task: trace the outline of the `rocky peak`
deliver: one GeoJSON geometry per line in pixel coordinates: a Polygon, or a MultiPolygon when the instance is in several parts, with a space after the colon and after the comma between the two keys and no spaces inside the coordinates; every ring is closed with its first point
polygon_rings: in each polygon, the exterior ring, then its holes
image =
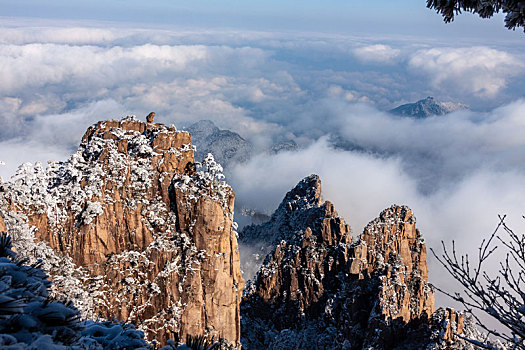
{"type": "Polygon", "coordinates": [[[416,319],[429,318],[434,311],[434,293],[428,282],[428,268],[426,260],[426,247],[419,231],[416,227],[416,220],[414,215],[408,207],[394,205],[381,212],[379,216],[366,226],[357,243],[354,247],[354,261],[359,267],[351,266],[352,273],[358,272],[372,276],[376,274],[383,275],[379,296],[381,312],[385,320],[393,320],[400,319],[406,322],[416,319]]]}
{"type": "Polygon", "coordinates": [[[11,182],[3,184],[4,189],[0,194],[0,215],[12,236],[16,250],[32,260],[43,258],[46,262],[45,268],[54,280],[54,293],[73,299],[85,316],[112,318],[133,322],[146,333],[147,338],[162,343],[176,334],[183,340],[187,334],[219,334],[236,345],[240,339],[239,305],[243,288],[233,216],[234,193],[223,180],[222,169],[211,157],[207,157],[200,168],[195,164],[190,134],[158,123],[145,123],[131,116],[120,120],[100,121],[87,130],[77,151],[66,162],[51,162],[45,171],[41,165],[24,164],[11,182]]]}
{"type": "Polygon", "coordinates": [[[244,347],[249,349],[264,348],[392,348],[398,345],[434,312],[434,293],[428,282],[425,245],[415,225],[415,218],[411,210],[404,206],[393,206],[383,211],[378,218],[370,222],[355,243],[351,242],[349,228],[330,202],[321,203],[320,179],[313,175],[302,181],[287,195],[268,223],[250,227],[247,233],[262,238],[267,234],[268,240],[272,240],[276,226],[287,232],[270,251],[245,295],[241,306],[244,347]]]}
{"type": "MultiPolygon", "coordinates": [[[[416,219],[411,209],[405,206],[393,206],[382,211],[379,216],[367,225],[360,237],[361,245],[366,245],[367,251],[368,273],[382,266],[386,263],[396,263],[404,265],[410,273],[415,262],[413,260],[423,254],[423,258],[426,262],[426,253],[421,250],[425,248],[420,233],[416,228],[416,219]],[[398,256],[401,261],[396,261],[398,256]]],[[[425,262],[423,274],[424,278],[428,278],[428,273],[425,262]]]]}
{"type": "Polygon", "coordinates": [[[267,222],[257,225],[247,225],[239,234],[239,242],[247,251],[254,252],[244,257],[241,268],[248,278],[252,278],[260,266],[265,256],[282,240],[291,241],[297,234],[300,238],[309,226],[310,231],[320,236],[324,235],[326,239],[340,241],[342,237],[333,237],[338,234],[329,230],[322,231],[320,228],[324,219],[328,220],[336,212],[331,202],[323,203],[321,195],[321,179],[314,174],[305,178],[286,194],[278,207],[267,222]]]}
{"type": "Polygon", "coordinates": [[[199,139],[203,140],[205,139],[214,133],[219,131],[220,129],[210,120],[199,120],[191,125],[187,128],[195,139],[199,139]]]}
{"type": "MultiPolygon", "coordinates": [[[[291,190],[286,195],[276,210],[271,216],[269,221],[263,224],[263,228],[258,225],[252,225],[248,226],[240,232],[240,239],[243,243],[250,244],[255,244],[259,242],[273,245],[282,239],[289,239],[297,231],[305,230],[307,223],[306,217],[316,217],[320,216],[319,212],[327,209],[322,209],[323,204],[321,196],[321,180],[317,175],[313,174],[303,179],[291,190]]],[[[328,209],[334,208],[328,201],[328,209]]]]}
{"type": "Polygon", "coordinates": [[[407,116],[417,118],[424,118],[436,115],[439,116],[443,115],[459,110],[468,108],[468,106],[459,103],[449,102],[441,102],[430,96],[426,98],[418,101],[414,103],[405,104],[397,107],[391,110],[390,113],[403,116],[407,116]]]}
{"type": "Polygon", "coordinates": [[[314,207],[318,207],[322,204],[321,191],[321,181],[318,175],[312,174],[302,180],[291,190],[286,194],[283,201],[280,206],[285,207],[289,211],[302,210],[314,207]]]}

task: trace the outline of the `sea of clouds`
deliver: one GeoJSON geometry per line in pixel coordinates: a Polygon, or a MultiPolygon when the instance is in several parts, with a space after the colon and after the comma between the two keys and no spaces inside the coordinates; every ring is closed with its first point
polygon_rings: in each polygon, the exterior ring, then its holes
{"type": "MultiPolygon", "coordinates": [[[[177,31],[166,29],[142,29],[99,23],[72,26],[66,23],[32,23],[1,20],[0,41],[0,162],[0,174],[6,182],[20,163],[64,159],[74,150],[87,127],[96,121],[133,114],[142,117],[152,110],[157,113],[157,121],[183,128],[201,119],[210,119],[220,127],[237,132],[254,144],[256,152],[250,162],[227,169],[228,179],[236,191],[238,204],[269,214],[275,209],[286,192],[305,176],[315,172],[322,177],[325,198],[331,200],[356,234],[383,209],[394,203],[409,205],[414,211],[424,237],[432,247],[439,247],[440,241],[456,240],[463,251],[474,252],[476,244],[492,232],[498,221],[497,214],[508,214],[508,223],[519,231],[524,229],[522,216],[525,212],[525,102],[522,98],[524,89],[525,59],[522,48],[502,43],[481,46],[411,37],[387,39],[291,32],[201,31],[177,31]],[[427,96],[469,105],[470,109],[420,120],[398,117],[385,112],[403,103],[412,102],[427,96]],[[274,142],[293,139],[299,146],[299,150],[274,154],[266,151],[274,142]]],[[[442,272],[431,257],[431,278],[447,287],[449,282],[439,277],[442,272]]]]}

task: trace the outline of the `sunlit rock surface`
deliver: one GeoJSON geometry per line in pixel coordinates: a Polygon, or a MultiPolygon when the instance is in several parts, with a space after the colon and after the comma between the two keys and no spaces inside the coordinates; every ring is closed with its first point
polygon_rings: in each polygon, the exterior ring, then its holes
{"type": "Polygon", "coordinates": [[[43,258],[45,267],[54,281],[54,293],[71,298],[86,317],[114,318],[133,322],[146,333],[147,338],[162,343],[178,334],[182,340],[188,334],[217,333],[234,344],[240,341],[239,306],[243,285],[239,264],[236,234],[232,228],[234,197],[233,191],[223,180],[220,166],[209,158],[200,169],[195,167],[190,134],[161,124],[140,122],[132,116],[122,120],[98,122],[87,130],[77,151],[66,162],[51,162],[45,171],[41,165],[23,164],[12,181],[3,184],[0,196],[0,229],[5,225],[13,238],[15,249],[22,255],[34,260],[43,258]]]}

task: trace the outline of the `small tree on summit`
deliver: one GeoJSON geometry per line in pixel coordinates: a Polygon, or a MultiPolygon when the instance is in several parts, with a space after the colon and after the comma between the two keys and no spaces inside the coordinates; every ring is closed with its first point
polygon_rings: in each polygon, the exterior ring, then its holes
{"type": "Polygon", "coordinates": [[[222,166],[218,163],[215,160],[212,154],[208,153],[204,159],[202,163],[204,170],[208,172],[213,179],[222,180],[226,177],[222,174],[223,170],[222,166]]]}
{"type": "Polygon", "coordinates": [[[505,26],[509,29],[516,29],[516,27],[524,27],[525,31],[525,1],[509,0],[427,0],[427,7],[435,10],[443,16],[445,22],[449,23],[454,20],[455,15],[459,14],[463,11],[470,12],[478,15],[482,18],[490,18],[501,11],[502,13],[506,14],[505,21],[505,26]]]}

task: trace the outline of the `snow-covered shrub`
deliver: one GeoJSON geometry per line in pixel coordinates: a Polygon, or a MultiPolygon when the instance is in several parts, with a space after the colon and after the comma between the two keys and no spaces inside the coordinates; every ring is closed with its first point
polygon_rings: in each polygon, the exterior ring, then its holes
{"type": "Polygon", "coordinates": [[[81,338],[77,342],[90,349],[100,347],[104,349],[149,349],[151,348],[144,339],[144,334],[142,331],[138,331],[132,324],[127,324],[123,322],[113,322],[109,321],[103,322],[86,321],[84,324],[85,328],[80,332],[81,338]]]}
{"type": "Polygon", "coordinates": [[[5,233],[0,233],[0,349],[7,349],[118,349],[151,349],[144,339],[144,333],[135,329],[134,325],[110,321],[102,322],[86,321],[82,322],[80,313],[71,301],[62,301],[50,297],[51,282],[40,267],[41,263],[26,265],[27,261],[18,259],[16,254],[11,250],[12,246],[11,238],[5,233]]]}
{"type": "Polygon", "coordinates": [[[96,217],[104,212],[102,205],[100,202],[94,202],[88,201],[83,211],[80,216],[80,223],[83,224],[88,224],[92,222],[96,217]]]}
{"type": "Polygon", "coordinates": [[[203,169],[203,174],[202,175],[209,179],[211,181],[217,181],[217,182],[224,179],[225,177],[222,173],[223,170],[222,166],[215,161],[213,155],[209,152],[206,157],[204,159],[201,165],[203,169]]]}
{"type": "Polygon", "coordinates": [[[39,264],[25,265],[25,261],[17,259],[16,254],[11,250],[12,244],[10,238],[3,232],[0,237],[0,334],[4,334],[0,338],[9,344],[0,344],[0,347],[16,342],[30,345],[44,335],[50,335],[54,342],[66,345],[73,343],[82,327],[80,323],[80,312],[69,302],[64,302],[50,298],[48,293],[52,283],[47,279],[47,275],[39,268],[39,264]]]}
{"type": "Polygon", "coordinates": [[[151,156],[155,154],[151,146],[150,141],[144,134],[138,134],[133,137],[128,139],[128,150],[131,155],[138,156],[151,156]]]}
{"type": "Polygon", "coordinates": [[[214,200],[218,200],[224,208],[227,208],[229,195],[231,188],[224,180],[225,177],[222,172],[223,170],[222,166],[215,161],[212,154],[208,153],[203,162],[195,164],[197,169],[196,173],[192,176],[184,174],[176,174],[173,179],[173,185],[183,191],[189,194],[190,198],[197,198],[203,196],[208,196],[214,200]]]}

